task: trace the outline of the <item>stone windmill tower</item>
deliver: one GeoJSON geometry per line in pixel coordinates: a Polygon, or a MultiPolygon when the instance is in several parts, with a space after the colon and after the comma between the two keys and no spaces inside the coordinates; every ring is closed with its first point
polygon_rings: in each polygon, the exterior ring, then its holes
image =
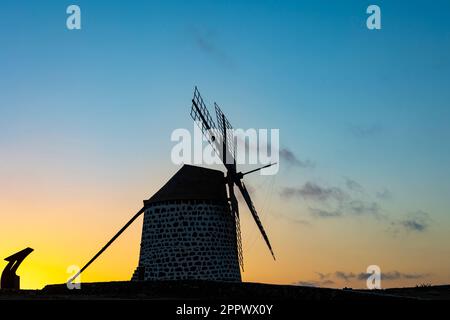
{"type": "Polygon", "coordinates": [[[144,216],[139,263],[131,280],[182,280],[187,279],[233,281],[241,281],[240,266],[243,270],[243,260],[238,203],[234,190],[235,184],[243,197],[274,259],[274,254],[268,238],[259,218],[250,196],[242,180],[245,175],[273,165],[271,164],[245,173],[237,172],[235,157],[235,149],[232,127],[216,103],[215,105],[218,127],[214,122],[197,88],[196,87],[192,101],[191,116],[198,125],[226,168],[226,175],[221,171],[188,165],[184,165],[162,188],[149,199],[144,201],[144,205],[128,222],[69,282],[72,282],[126,230],[143,212],[144,216]]]}
{"type": "Polygon", "coordinates": [[[161,189],[148,200],[144,201],[145,210],[139,264],[131,280],[172,280],[191,279],[237,281],[241,281],[236,234],[235,219],[228,204],[223,172],[189,165],[184,165],[161,189]]]}

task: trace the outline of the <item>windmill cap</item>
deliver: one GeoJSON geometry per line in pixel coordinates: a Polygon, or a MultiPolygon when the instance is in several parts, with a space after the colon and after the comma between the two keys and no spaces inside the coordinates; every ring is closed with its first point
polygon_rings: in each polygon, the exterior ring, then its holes
{"type": "Polygon", "coordinates": [[[144,201],[145,206],[156,202],[172,200],[209,200],[226,201],[227,197],[226,193],[224,173],[220,170],[216,170],[190,165],[183,165],[162,188],[158,191],[149,199],[144,201]]]}

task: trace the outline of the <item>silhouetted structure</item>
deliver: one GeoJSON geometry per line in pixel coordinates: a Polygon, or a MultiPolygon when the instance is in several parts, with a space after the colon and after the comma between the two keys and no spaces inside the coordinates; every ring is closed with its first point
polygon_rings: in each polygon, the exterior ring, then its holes
{"type": "Polygon", "coordinates": [[[1,289],[13,289],[20,290],[20,277],[16,273],[18,268],[23,261],[34,249],[28,247],[28,248],[22,250],[4,259],[4,260],[9,262],[5,268],[2,273],[1,280],[1,289]]]}
{"type": "Polygon", "coordinates": [[[220,158],[226,169],[225,183],[228,187],[228,202],[235,219],[238,254],[241,267],[243,270],[243,258],[241,237],[238,202],[235,195],[234,186],[236,185],[241,193],[258,227],[263,238],[271,253],[274,260],[276,259],[267,235],[263,227],[250,196],[242,180],[245,175],[249,174],[274,165],[274,163],[243,173],[237,171],[236,160],[236,151],[235,138],[232,126],[218,105],[214,102],[217,122],[217,126],[210,114],[198,89],[195,87],[190,116],[197,124],[219,158],[220,158]]]}
{"type": "Polygon", "coordinates": [[[133,276],[133,280],[189,279],[204,280],[219,280],[240,281],[239,264],[243,270],[243,258],[238,203],[234,190],[235,184],[241,193],[274,259],[275,258],[271,245],[248,192],[242,180],[244,176],[275,164],[274,163],[243,173],[236,170],[236,149],[233,128],[218,105],[214,103],[218,125],[214,122],[196,86],[190,114],[226,168],[226,177],[219,171],[191,166],[185,166],[159,191],[149,201],[144,201],[144,205],[80,271],[68,281],[72,282],[114,242],[141,214],[145,212],[139,264],[133,276]],[[194,181],[203,178],[208,177],[203,181],[194,181]],[[218,253],[213,252],[218,249],[218,253]]]}
{"type": "Polygon", "coordinates": [[[145,210],[140,252],[139,264],[131,280],[186,280],[190,279],[203,280],[241,281],[236,239],[235,219],[228,204],[223,172],[190,165],[184,165],[163,187],[148,200],[144,201],[145,210]]]}

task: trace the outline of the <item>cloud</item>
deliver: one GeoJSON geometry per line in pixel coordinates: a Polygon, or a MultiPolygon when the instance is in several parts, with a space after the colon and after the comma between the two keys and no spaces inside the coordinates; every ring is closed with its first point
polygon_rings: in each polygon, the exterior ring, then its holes
{"type": "Polygon", "coordinates": [[[299,197],[306,199],[325,201],[329,199],[333,199],[341,201],[347,196],[340,188],[332,187],[323,187],[316,184],[312,182],[306,182],[303,186],[295,188],[296,187],[287,187],[283,188],[281,192],[281,196],[288,198],[299,197]]]}
{"type": "MultiPolygon", "coordinates": [[[[397,271],[392,271],[390,272],[382,272],[381,275],[381,280],[390,281],[394,280],[407,279],[405,280],[412,279],[422,279],[427,277],[431,274],[425,273],[404,273],[397,271]]],[[[368,273],[362,273],[358,274],[358,280],[367,280],[367,278],[372,274],[368,273]]]]}
{"type": "Polygon", "coordinates": [[[316,287],[318,286],[317,282],[311,281],[299,281],[295,283],[294,284],[294,285],[310,287],[316,287]]]}
{"type": "Polygon", "coordinates": [[[195,45],[199,49],[214,60],[226,67],[235,67],[235,64],[233,60],[218,44],[217,37],[218,39],[217,33],[211,31],[207,29],[191,28],[190,33],[192,38],[195,45]]]}
{"type": "Polygon", "coordinates": [[[349,178],[343,178],[345,179],[345,183],[347,188],[352,191],[357,191],[355,192],[363,193],[364,192],[364,188],[357,182],[356,181],[349,178]]]}
{"type": "Polygon", "coordinates": [[[371,274],[369,273],[359,273],[357,277],[358,280],[364,281],[368,279],[371,274]]]}
{"type": "Polygon", "coordinates": [[[317,272],[316,273],[319,277],[320,280],[328,279],[329,278],[331,274],[329,273],[325,273],[327,274],[323,273],[317,272]]]}
{"type": "Polygon", "coordinates": [[[402,227],[407,231],[419,232],[423,232],[427,230],[429,226],[429,224],[431,220],[428,213],[420,210],[412,214],[407,215],[404,219],[398,220],[397,225],[402,227]]]}
{"type": "Polygon", "coordinates": [[[325,218],[343,217],[345,215],[351,215],[355,216],[368,215],[379,217],[381,212],[381,208],[378,203],[374,202],[367,202],[360,200],[352,200],[348,201],[341,201],[338,207],[333,209],[312,208],[310,207],[309,209],[312,215],[316,217],[325,218]]]}
{"type": "Polygon", "coordinates": [[[357,277],[354,273],[350,272],[336,271],[335,273],[335,277],[339,279],[343,280],[347,282],[351,280],[356,278],[357,277]]]}
{"type": "Polygon", "coordinates": [[[427,228],[427,225],[416,220],[404,220],[406,221],[402,221],[403,226],[406,228],[410,230],[422,232],[423,231],[427,228]]]}
{"type": "Polygon", "coordinates": [[[329,279],[325,279],[327,280],[319,281],[299,281],[294,283],[294,285],[310,287],[316,287],[329,286],[335,284],[335,282],[329,279]]]}
{"type": "Polygon", "coordinates": [[[305,168],[311,168],[315,167],[315,163],[309,160],[300,160],[290,149],[286,148],[282,148],[279,152],[280,159],[287,163],[288,165],[300,167],[305,168]]]}
{"type": "Polygon", "coordinates": [[[367,202],[360,200],[354,200],[349,202],[346,206],[346,210],[348,210],[350,214],[351,213],[357,215],[362,215],[367,214],[376,216],[379,215],[381,209],[380,208],[379,204],[375,202],[367,202]]]}
{"type": "Polygon", "coordinates": [[[432,222],[433,221],[428,213],[421,210],[416,210],[418,211],[404,215],[401,219],[391,220],[390,225],[387,231],[391,232],[396,237],[400,232],[411,233],[422,233],[426,232],[429,228],[432,222]]]}
{"type": "Polygon", "coordinates": [[[331,274],[329,273],[324,273],[316,272],[319,278],[319,280],[299,281],[293,284],[296,285],[312,287],[316,287],[329,286],[336,284],[335,283],[332,279],[330,279],[331,274]]]}
{"type": "Polygon", "coordinates": [[[381,200],[388,200],[392,199],[392,195],[391,191],[386,188],[385,188],[380,191],[376,192],[376,197],[381,200]]]}
{"type": "MultiPolygon", "coordinates": [[[[305,281],[299,281],[293,284],[296,285],[314,287],[323,287],[335,285],[337,281],[341,281],[350,282],[354,281],[359,282],[367,280],[371,274],[363,272],[362,273],[358,273],[342,271],[336,271],[332,273],[326,273],[316,272],[318,279],[311,280],[305,281]]],[[[381,272],[381,281],[408,280],[413,280],[424,279],[432,275],[428,273],[406,273],[398,271],[392,271],[388,272],[381,272]]]]}
{"type": "Polygon", "coordinates": [[[373,136],[382,132],[383,128],[380,124],[376,124],[358,125],[353,124],[349,126],[350,133],[351,132],[355,137],[360,138],[364,138],[368,137],[373,136]]]}
{"type": "Polygon", "coordinates": [[[313,216],[323,218],[329,218],[338,217],[342,216],[342,212],[338,210],[330,210],[314,208],[309,208],[310,211],[313,216]]]}
{"type": "Polygon", "coordinates": [[[395,235],[400,231],[413,232],[423,232],[427,231],[432,221],[427,213],[420,210],[405,216],[403,219],[396,219],[386,214],[386,212],[377,200],[382,198],[386,199],[392,196],[388,189],[384,189],[376,194],[376,198],[369,195],[364,191],[364,187],[354,180],[348,178],[344,178],[346,188],[322,186],[316,183],[309,181],[298,187],[284,187],[279,191],[280,196],[289,199],[296,198],[308,201],[314,201],[314,205],[308,207],[310,215],[315,218],[326,219],[349,217],[372,217],[384,222],[388,226],[386,231],[391,232],[395,235]]]}
{"type": "MultiPolygon", "coordinates": [[[[319,280],[314,280],[304,281],[305,285],[308,284],[311,286],[318,286],[331,285],[336,283],[333,279],[340,280],[347,282],[354,280],[359,281],[365,281],[372,275],[369,273],[364,273],[366,272],[359,273],[340,271],[336,271],[333,273],[325,273],[315,272],[318,276],[319,280]]],[[[400,280],[402,279],[407,280],[412,280],[423,279],[428,277],[431,275],[428,273],[405,273],[398,271],[392,271],[388,272],[381,272],[381,280],[387,281],[400,280]]]]}
{"type": "MultiPolygon", "coordinates": [[[[361,200],[353,194],[349,194],[339,187],[325,187],[310,181],[299,187],[286,187],[281,189],[280,195],[285,198],[300,198],[304,200],[316,201],[315,205],[308,208],[312,216],[319,218],[334,218],[348,216],[357,216],[368,215],[376,217],[381,217],[382,209],[378,203],[374,201],[369,201],[361,200]]],[[[346,179],[346,184],[347,188],[358,192],[358,194],[362,193],[364,189],[360,184],[355,181],[350,179],[346,179]]]]}

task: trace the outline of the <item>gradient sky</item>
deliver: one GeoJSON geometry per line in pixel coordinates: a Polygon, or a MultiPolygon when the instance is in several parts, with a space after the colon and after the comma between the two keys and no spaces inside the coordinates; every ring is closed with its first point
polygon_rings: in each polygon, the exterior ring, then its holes
{"type": "MultiPolygon", "coordinates": [[[[83,265],[179,167],[170,162],[171,132],[177,128],[194,129],[188,112],[194,85],[198,85],[208,104],[217,101],[236,128],[279,128],[283,155],[279,174],[273,177],[251,176],[246,180],[251,187],[255,203],[278,258],[274,263],[247,211],[242,208],[245,261],[244,281],[364,288],[365,282],[358,277],[370,265],[379,265],[384,275],[383,287],[450,282],[450,124],[450,23],[450,1],[201,1],[1,1],[0,10],[0,250],[1,259],[29,245],[35,249],[19,270],[24,288],[42,288],[45,284],[65,282],[69,275],[65,272],[68,265],[83,265]],[[82,7],[82,30],[66,30],[66,7],[72,3],[82,7]],[[369,31],[366,27],[366,7],[378,3],[382,13],[382,31],[369,31]]],[[[82,281],[128,280],[137,264],[142,220],[137,221],[83,276],[82,281]]]]}

